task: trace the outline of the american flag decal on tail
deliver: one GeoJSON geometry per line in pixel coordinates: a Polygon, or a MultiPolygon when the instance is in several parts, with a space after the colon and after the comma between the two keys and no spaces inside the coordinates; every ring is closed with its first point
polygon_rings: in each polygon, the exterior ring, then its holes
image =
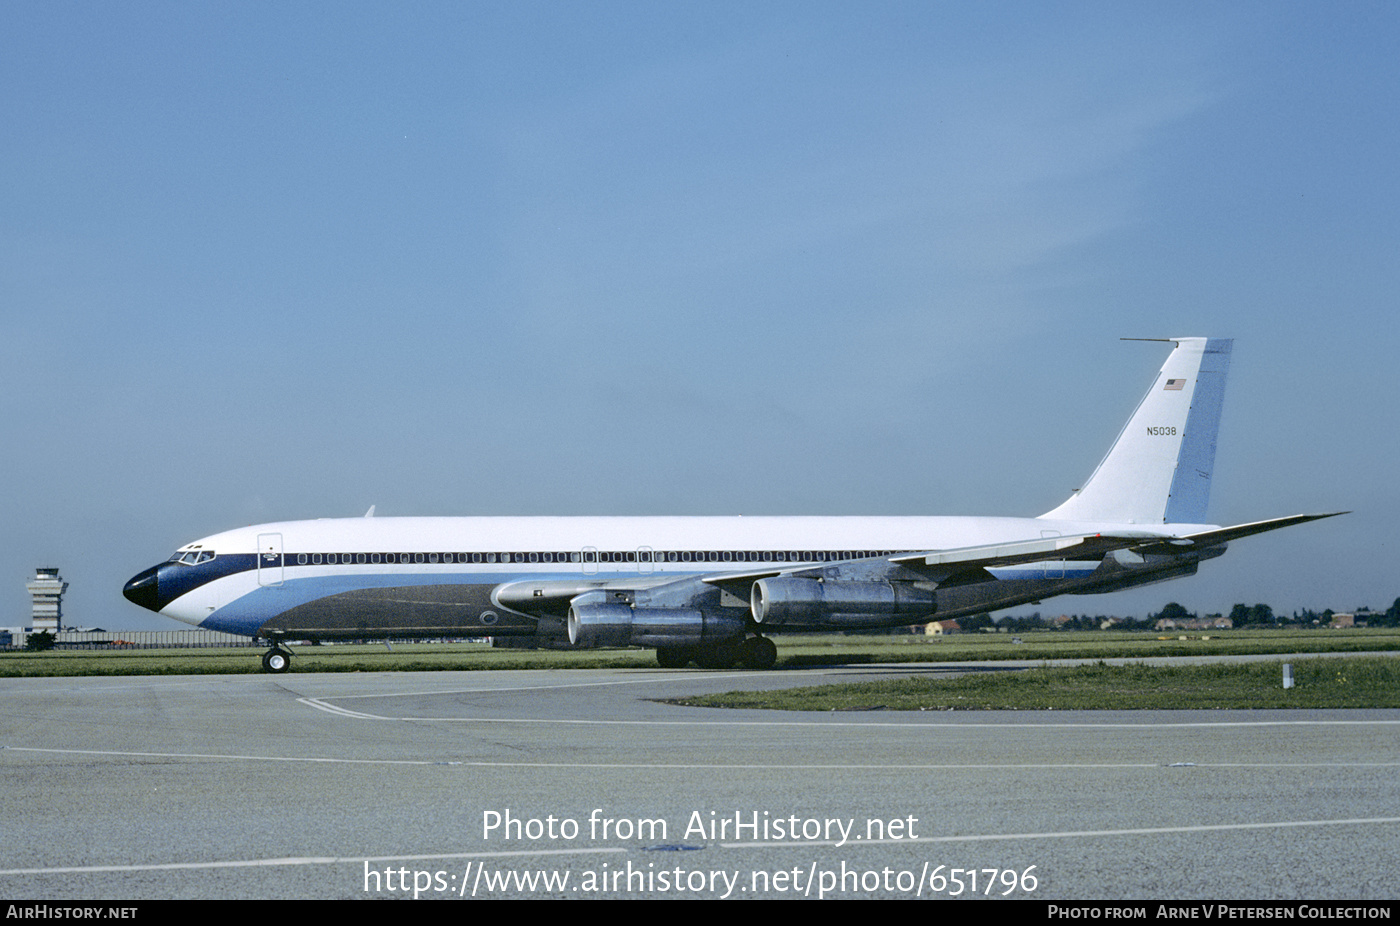
{"type": "Polygon", "coordinates": [[[1182,378],[1172,378],[1165,381],[1164,391],[1179,391],[1183,389],[1186,380],[1182,378]]]}

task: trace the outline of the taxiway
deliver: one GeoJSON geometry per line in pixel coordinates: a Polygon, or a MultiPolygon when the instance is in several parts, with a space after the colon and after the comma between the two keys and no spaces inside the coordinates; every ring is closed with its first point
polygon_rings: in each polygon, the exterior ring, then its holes
{"type": "Polygon", "coordinates": [[[656,699],[745,687],[823,684],[893,674],[958,671],[958,667],[922,665],[816,669],[755,674],[630,670],[0,680],[0,821],[0,888],[8,897],[67,898],[645,897],[715,896],[943,897],[977,895],[1072,899],[1170,898],[1393,899],[1400,832],[1400,711],[1222,712],[779,713],[681,708],[656,699]]]}

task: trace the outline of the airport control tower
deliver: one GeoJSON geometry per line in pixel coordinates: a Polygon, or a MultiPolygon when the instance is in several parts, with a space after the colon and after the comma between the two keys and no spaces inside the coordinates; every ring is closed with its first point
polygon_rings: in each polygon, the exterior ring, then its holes
{"type": "Polygon", "coordinates": [[[47,631],[57,633],[61,628],[61,598],[68,584],[60,578],[58,567],[37,567],[35,576],[25,584],[33,599],[32,614],[32,629],[36,632],[47,631]]]}

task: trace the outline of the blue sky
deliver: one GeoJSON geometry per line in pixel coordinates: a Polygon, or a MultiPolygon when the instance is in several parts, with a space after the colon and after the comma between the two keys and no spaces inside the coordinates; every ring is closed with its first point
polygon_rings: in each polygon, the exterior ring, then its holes
{"type": "Polygon", "coordinates": [[[68,622],[122,628],[176,628],[122,600],[121,582],[193,538],[249,523],[326,516],[460,514],[1038,514],[1055,506],[1090,473],[1165,357],[1161,345],[1121,343],[1118,337],[1235,337],[1210,516],[1220,524],[1344,508],[1355,514],[1240,542],[1194,578],[1130,593],[1047,602],[1049,612],[1147,614],[1171,599],[1203,612],[1263,601],[1276,609],[1386,607],[1399,595],[1395,298],[1400,284],[1399,6],[1385,3],[7,3],[0,18],[0,406],[8,435],[1,443],[0,625],[27,623],[25,580],[39,564],[63,568],[68,622]]]}

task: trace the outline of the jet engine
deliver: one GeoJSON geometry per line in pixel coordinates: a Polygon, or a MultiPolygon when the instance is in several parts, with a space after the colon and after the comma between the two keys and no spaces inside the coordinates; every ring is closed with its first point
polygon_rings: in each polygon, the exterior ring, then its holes
{"type": "Polygon", "coordinates": [[[790,576],[759,579],[753,583],[750,602],[754,621],[766,626],[853,628],[885,626],[927,618],[936,611],[935,589],[931,586],[918,587],[906,582],[856,581],[837,581],[790,576]]]}
{"type": "Polygon", "coordinates": [[[630,604],[610,601],[607,592],[600,590],[581,594],[571,599],[567,621],[568,637],[572,645],[583,647],[615,646],[672,647],[713,643],[743,637],[746,622],[740,617],[730,617],[684,608],[636,607],[630,604]]]}

